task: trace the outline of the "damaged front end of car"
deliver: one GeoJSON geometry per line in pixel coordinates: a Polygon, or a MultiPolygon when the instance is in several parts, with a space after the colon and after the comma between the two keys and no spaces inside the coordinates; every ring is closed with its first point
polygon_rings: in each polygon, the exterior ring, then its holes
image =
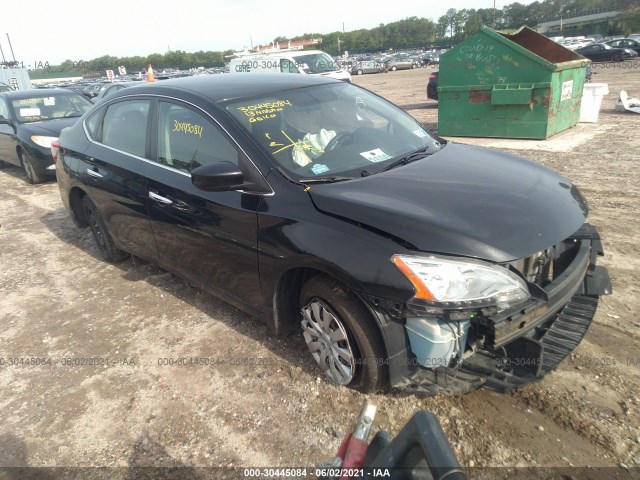
{"type": "Polygon", "coordinates": [[[392,261],[414,285],[417,294],[405,304],[404,325],[410,351],[405,374],[392,381],[392,387],[421,394],[461,394],[482,387],[502,392],[540,380],[576,348],[586,333],[594,317],[600,295],[611,294],[612,288],[607,269],[596,265],[597,257],[603,255],[602,245],[595,227],[585,223],[578,231],[563,241],[545,250],[513,262],[501,264],[434,256],[393,256],[392,261]]]}

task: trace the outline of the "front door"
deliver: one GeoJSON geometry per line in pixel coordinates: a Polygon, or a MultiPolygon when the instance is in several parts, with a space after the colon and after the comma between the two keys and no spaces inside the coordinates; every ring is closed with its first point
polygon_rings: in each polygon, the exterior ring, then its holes
{"type": "MultiPolygon", "coordinates": [[[[178,102],[160,101],[158,105],[156,166],[151,166],[146,174],[149,182],[149,213],[162,265],[187,279],[210,288],[256,311],[260,309],[261,300],[257,258],[257,212],[261,199],[260,193],[239,191],[205,192],[193,186],[190,172],[199,166],[222,161],[231,161],[243,169],[254,168],[234,143],[208,115],[192,107],[178,102]]],[[[247,170],[245,177],[252,175],[247,170]]]]}

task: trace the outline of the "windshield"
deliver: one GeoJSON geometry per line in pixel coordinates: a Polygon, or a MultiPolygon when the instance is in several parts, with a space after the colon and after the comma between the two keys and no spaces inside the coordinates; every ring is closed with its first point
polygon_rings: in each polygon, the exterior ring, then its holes
{"type": "Polygon", "coordinates": [[[18,121],[22,123],[28,123],[66,117],[80,117],[94,105],[80,95],[70,92],[61,93],[57,92],[55,93],[47,92],[45,88],[41,93],[32,97],[16,99],[12,100],[12,106],[18,121]]]}
{"type": "Polygon", "coordinates": [[[372,93],[351,84],[341,82],[297,89],[228,103],[226,109],[266,151],[274,162],[295,180],[337,176],[354,178],[377,172],[406,155],[421,150],[428,154],[440,150],[440,144],[414,119],[399,108],[372,93]]]}
{"type": "Polygon", "coordinates": [[[294,60],[298,66],[302,66],[304,70],[312,74],[329,72],[333,72],[339,69],[337,64],[328,54],[324,53],[317,53],[305,55],[295,56],[294,60]]]}

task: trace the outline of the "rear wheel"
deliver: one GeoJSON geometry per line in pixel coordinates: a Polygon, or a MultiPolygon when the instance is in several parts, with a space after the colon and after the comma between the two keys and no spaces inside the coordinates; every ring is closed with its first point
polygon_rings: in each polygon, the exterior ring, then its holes
{"type": "Polygon", "coordinates": [[[617,53],[619,54],[614,55],[612,59],[617,62],[622,62],[624,59],[622,55],[622,54],[617,53]]]}
{"type": "Polygon", "coordinates": [[[125,259],[128,254],[116,247],[108,231],[105,223],[93,201],[86,195],[82,201],[82,205],[86,220],[89,225],[100,254],[104,260],[113,263],[121,261],[125,259]]]}
{"type": "Polygon", "coordinates": [[[391,71],[396,71],[397,69],[397,68],[395,65],[391,67],[391,71]]]}
{"type": "Polygon", "coordinates": [[[33,161],[27,152],[21,150],[20,157],[21,163],[26,174],[28,183],[32,184],[36,184],[44,182],[47,178],[43,175],[38,173],[35,168],[33,161]]]}
{"type": "Polygon", "coordinates": [[[363,74],[363,70],[359,69],[357,71],[357,75],[361,75],[363,74]]]}
{"type": "Polygon", "coordinates": [[[320,275],[311,279],[303,286],[300,297],[300,306],[302,314],[302,326],[304,339],[314,359],[330,382],[350,387],[363,392],[376,392],[386,387],[388,380],[386,353],[380,334],[377,330],[369,314],[356,296],[340,283],[326,276],[320,275]]]}

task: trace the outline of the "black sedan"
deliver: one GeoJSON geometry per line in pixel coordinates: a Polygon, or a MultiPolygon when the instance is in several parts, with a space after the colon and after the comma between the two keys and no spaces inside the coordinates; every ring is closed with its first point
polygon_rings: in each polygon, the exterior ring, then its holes
{"type": "Polygon", "coordinates": [[[605,42],[609,46],[618,48],[634,50],[637,54],[640,54],[640,41],[630,38],[626,38],[622,39],[617,39],[605,42]]]}
{"type": "Polygon", "coordinates": [[[65,89],[35,89],[0,93],[0,162],[21,167],[25,170],[28,183],[40,183],[55,174],[55,166],[52,161],[50,147],[52,141],[56,140],[63,128],[70,126],[93,105],[81,95],[65,89]]]}
{"type": "Polygon", "coordinates": [[[595,62],[612,61],[618,62],[636,56],[623,48],[612,47],[606,44],[600,43],[592,43],[592,44],[576,49],[575,52],[595,62]]]}
{"type": "Polygon", "coordinates": [[[602,248],[597,231],[586,222],[588,203],[570,181],[536,163],[505,153],[447,142],[431,134],[404,111],[371,92],[348,83],[310,75],[259,74],[248,76],[214,76],[179,79],[122,90],[103,100],[71,128],[65,129],[52,149],[62,201],[77,226],[91,228],[101,257],[115,263],[131,254],[149,260],[228,301],[265,322],[271,335],[300,334],[311,356],[331,382],[373,392],[390,386],[426,394],[467,392],[481,386],[503,391],[540,379],[576,348],[593,318],[600,295],[612,291],[606,269],[595,265],[602,248]]]}

